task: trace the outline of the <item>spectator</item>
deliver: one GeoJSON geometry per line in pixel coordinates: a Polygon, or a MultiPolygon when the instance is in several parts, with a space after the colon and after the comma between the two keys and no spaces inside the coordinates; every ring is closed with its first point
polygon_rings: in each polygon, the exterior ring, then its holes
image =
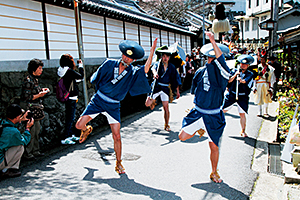
{"type": "Polygon", "coordinates": [[[194,68],[191,63],[192,60],[191,57],[188,57],[188,60],[186,66],[186,75],[185,80],[182,84],[183,91],[184,90],[186,90],[190,88],[191,87],[191,83],[193,78],[193,76],[195,72],[194,68]]]}
{"type": "Polygon", "coordinates": [[[43,115],[43,107],[41,98],[50,91],[48,88],[41,88],[38,83],[38,77],[41,76],[43,69],[42,69],[44,64],[41,60],[37,59],[32,59],[28,64],[28,71],[29,75],[24,80],[22,85],[21,100],[20,104],[22,108],[27,110],[31,110],[33,115],[34,123],[30,130],[31,136],[31,140],[27,147],[26,146],[24,158],[29,160],[33,160],[37,157],[45,155],[40,152],[39,144],[40,120],[42,119],[41,115],[43,115]]]}
{"type": "Polygon", "coordinates": [[[180,76],[182,85],[180,87],[180,91],[183,91],[183,85],[186,75],[186,70],[189,65],[190,65],[189,60],[189,54],[186,55],[186,60],[185,64],[180,66],[179,71],[180,76]]]}
{"type": "Polygon", "coordinates": [[[13,104],[7,108],[6,114],[6,118],[1,123],[3,127],[1,136],[0,137],[0,175],[1,179],[6,178],[16,177],[21,175],[21,172],[19,170],[19,166],[22,155],[24,151],[24,146],[30,142],[31,137],[30,133],[30,129],[34,123],[34,121],[32,118],[27,122],[26,126],[26,130],[22,134],[17,128],[21,121],[27,120],[28,111],[23,115],[23,111],[19,105],[13,104]]]}
{"type": "Polygon", "coordinates": [[[272,55],[269,59],[269,63],[267,63],[273,67],[275,71],[274,70],[276,80],[273,87],[273,95],[272,100],[275,101],[277,100],[277,95],[276,95],[278,88],[278,84],[281,74],[281,66],[279,62],[277,61],[277,57],[273,56],[272,55]]]}
{"type": "Polygon", "coordinates": [[[69,99],[65,102],[65,122],[64,139],[60,141],[63,144],[75,144],[76,141],[79,141],[79,137],[75,137],[75,135],[73,135],[72,126],[73,122],[75,118],[76,107],[78,100],[79,88],[78,90],[77,80],[83,79],[84,75],[83,65],[81,60],[78,60],[79,66],[79,73],[75,71],[76,67],[73,57],[69,54],[63,54],[60,59],[60,66],[57,73],[59,77],[63,78],[63,82],[66,88],[70,93],[69,95],[69,99]]]}
{"type": "Polygon", "coordinates": [[[256,53],[257,57],[257,61],[259,65],[261,61],[261,49],[259,46],[257,49],[257,55],[256,53]]]}
{"type": "Polygon", "coordinates": [[[258,117],[262,117],[269,118],[268,109],[269,103],[273,103],[271,99],[273,91],[273,87],[275,80],[274,68],[268,65],[265,60],[266,60],[264,56],[261,56],[261,64],[258,65],[258,76],[255,80],[254,91],[253,89],[254,97],[254,101],[259,107],[259,112],[258,117]],[[264,111],[263,109],[264,106],[264,111]]]}

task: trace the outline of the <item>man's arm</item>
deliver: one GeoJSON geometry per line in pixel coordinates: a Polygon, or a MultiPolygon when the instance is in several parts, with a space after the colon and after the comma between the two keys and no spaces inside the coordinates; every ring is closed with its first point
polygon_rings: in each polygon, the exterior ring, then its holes
{"type": "Polygon", "coordinates": [[[214,34],[211,32],[205,32],[205,34],[209,37],[210,41],[211,42],[214,49],[216,58],[218,58],[222,55],[222,51],[220,49],[217,45],[214,38],[214,34]]]}
{"type": "Polygon", "coordinates": [[[149,70],[151,65],[154,52],[157,44],[157,39],[159,38],[155,38],[155,40],[153,42],[152,46],[150,50],[150,54],[145,64],[145,73],[147,74],[149,70]]]}
{"type": "Polygon", "coordinates": [[[236,78],[239,73],[240,75],[239,71],[236,71],[236,73],[234,75],[229,78],[228,83],[229,83],[233,82],[235,78],[236,78]]]}

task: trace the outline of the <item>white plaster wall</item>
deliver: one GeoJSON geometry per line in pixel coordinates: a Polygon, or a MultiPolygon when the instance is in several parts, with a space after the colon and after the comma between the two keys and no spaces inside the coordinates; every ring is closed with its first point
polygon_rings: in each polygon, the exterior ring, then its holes
{"type": "Polygon", "coordinates": [[[162,44],[165,45],[169,46],[168,37],[168,32],[166,31],[161,30],[161,36],[162,44]]]}
{"type": "Polygon", "coordinates": [[[89,58],[106,57],[105,35],[104,26],[104,21],[103,17],[89,14],[85,13],[81,13],[82,34],[83,40],[84,56],[85,58],[89,58]]]}
{"type": "Polygon", "coordinates": [[[120,41],[124,40],[123,27],[123,22],[118,20],[106,18],[107,37],[108,45],[108,50],[109,54],[108,57],[120,57],[121,55],[120,51],[119,50],[119,46],[120,41]]]}
{"type": "Polygon", "coordinates": [[[253,13],[256,13],[262,11],[269,10],[271,7],[271,0],[268,1],[268,3],[266,3],[266,0],[260,0],[259,2],[259,6],[256,6],[256,0],[251,0],[251,7],[249,10],[249,0],[247,0],[246,7],[246,15],[249,16],[253,13]]]}
{"type": "Polygon", "coordinates": [[[145,55],[149,55],[151,46],[150,45],[150,27],[142,26],[141,24],[140,29],[140,33],[141,45],[144,49],[145,51],[145,55]]]}
{"type": "Polygon", "coordinates": [[[17,60],[29,60],[35,57],[41,59],[46,59],[44,40],[43,24],[41,8],[41,3],[33,1],[25,0],[21,1],[17,0],[0,0],[0,61],[17,60]]]}
{"type": "Polygon", "coordinates": [[[161,42],[160,40],[160,36],[159,29],[153,28],[151,29],[152,35],[152,42],[153,42],[155,38],[158,38],[157,42],[157,46],[160,46],[161,42]]]}
{"type": "Polygon", "coordinates": [[[59,59],[62,54],[67,53],[71,54],[73,57],[78,58],[78,53],[77,40],[75,22],[74,15],[74,11],[67,9],[59,7],[46,4],[46,9],[48,33],[49,45],[50,55],[50,59],[59,59]]]}
{"type": "Polygon", "coordinates": [[[175,33],[171,32],[169,32],[169,39],[170,45],[176,42],[175,39],[175,33]]]}
{"type": "Polygon", "coordinates": [[[126,39],[128,40],[132,40],[137,42],[137,43],[139,42],[138,37],[138,25],[136,24],[131,23],[127,22],[125,22],[125,27],[126,39]]]}

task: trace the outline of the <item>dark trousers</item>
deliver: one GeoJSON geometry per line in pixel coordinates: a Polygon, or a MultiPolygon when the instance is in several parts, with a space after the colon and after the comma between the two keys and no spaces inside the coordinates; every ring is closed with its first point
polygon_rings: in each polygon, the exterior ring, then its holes
{"type": "Polygon", "coordinates": [[[26,152],[25,156],[30,157],[39,153],[40,148],[39,147],[39,134],[41,129],[40,122],[37,120],[35,120],[33,125],[30,129],[31,139],[29,143],[26,147],[26,152]]]}
{"type": "Polygon", "coordinates": [[[65,104],[65,138],[70,137],[71,137],[73,133],[72,130],[73,120],[74,122],[75,116],[76,107],[77,103],[76,100],[71,100],[69,99],[65,104]]]}

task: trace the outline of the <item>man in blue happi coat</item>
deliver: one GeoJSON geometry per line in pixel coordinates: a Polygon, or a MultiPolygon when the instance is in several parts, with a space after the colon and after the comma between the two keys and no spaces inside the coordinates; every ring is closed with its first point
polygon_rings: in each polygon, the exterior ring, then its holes
{"type": "Polygon", "coordinates": [[[237,60],[240,64],[240,69],[233,69],[231,72],[231,76],[228,82],[228,93],[226,94],[225,101],[223,108],[223,112],[225,113],[230,109],[231,109],[234,103],[237,102],[238,109],[240,117],[240,123],[242,128],[241,132],[241,136],[246,137],[247,137],[247,135],[245,131],[246,127],[246,118],[245,114],[248,112],[249,96],[252,87],[254,82],[253,78],[253,74],[251,71],[247,70],[250,64],[254,63],[254,59],[252,56],[248,55],[242,55],[237,58],[237,60]]]}
{"type": "Polygon", "coordinates": [[[169,62],[171,54],[171,51],[167,49],[162,49],[164,50],[157,50],[158,53],[161,53],[161,59],[155,63],[153,65],[152,69],[153,77],[157,80],[153,81],[152,86],[154,87],[153,92],[152,90],[153,95],[148,97],[145,104],[151,108],[152,109],[154,108],[155,100],[158,96],[160,96],[162,103],[164,111],[164,116],[165,124],[164,129],[167,131],[171,131],[170,129],[169,122],[170,114],[169,107],[170,91],[169,84],[171,85],[171,89],[172,91],[176,90],[176,98],[178,99],[180,96],[179,87],[181,83],[180,77],[176,68],[173,64],[169,62]]]}
{"type": "Polygon", "coordinates": [[[193,137],[197,133],[199,133],[200,137],[207,131],[209,138],[209,145],[211,152],[210,157],[212,168],[212,172],[210,175],[210,179],[217,183],[223,182],[222,181],[217,171],[217,167],[219,158],[219,141],[223,132],[226,123],[225,122],[224,114],[221,109],[223,104],[224,94],[230,75],[230,70],[226,64],[223,53],[229,53],[229,48],[224,45],[216,43],[214,38],[214,34],[210,32],[205,33],[209,38],[211,43],[205,45],[201,48],[201,52],[206,56],[209,56],[205,66],[197,70],[194,76],[191,89],[191,93],[195,95],[194,102],[195,106],[183,120],[182,124],[182,128],[179,134],[179,139],[184,141],[193,137]]]}
{"type": "Polygon", "coordinates": [[[131,63],[136,59],[144,58],[144,49],[137,43],[133,41],[125,40],[119,44],[119,48],[122,53],[122,56],[120,60],[115,60],[107,59],[91,77],[91,83],[95,84],[96,92],[92,98],[76,124],[77,129],[81,130],[80,143],[84,142],[89,134],[91,133],[92,129],[91,125],[86,126],[87,123],[93,119],[99,114],[101,113],[106,116],[112,131],[114,143],[114,148],[116,155],[116,165],[115,169],[117,173],[121,174],[125,173],[125,170],[121,163],[121,159],[122,147],[120,131],[120,101],[123,100],[128,92],[133,96],[148,93],[151,91],[146,75],[151,65],[153,54],[155,50],[157,42],[157,38],[156,37],[150,50],[150,54],[144,66],[132,66],[131,63]]]}

